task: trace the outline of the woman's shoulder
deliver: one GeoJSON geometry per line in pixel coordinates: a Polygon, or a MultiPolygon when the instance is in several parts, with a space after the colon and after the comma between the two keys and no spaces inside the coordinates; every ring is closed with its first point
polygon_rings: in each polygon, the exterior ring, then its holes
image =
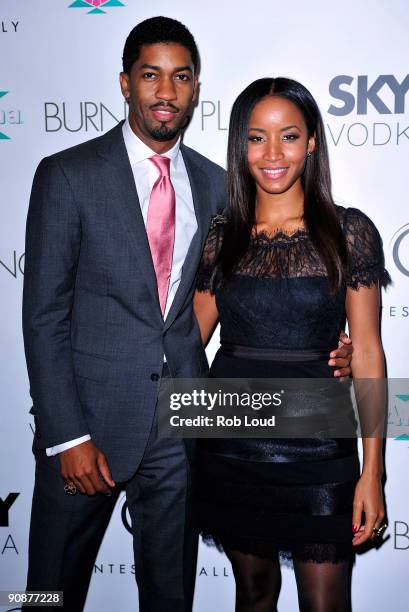
{"type": "Polygon", "coordinates": [[[335,209],[337,216],[342,226],[353,223],[358,224],[369,224],[374,225],[374,224],[370,217],[365,213],[361,210],[355,207],[347,207],[340,205],[336,204],[335,209]]]}
{"type": "Polygon", "coordinates": [[[349,208],[337,205],[336,211],[344,233],[348,252],[348,275],[347,282],[348,286],[356,289],[360,286],[369,286],[375,282],[379,282],[381,286],[386,287],[391,281],[390,277],[384,266],[384,257],[382,239],[377,228],[369,216],[358,208],[350,207],[349,208]]]}
{"type": "Polygon", "coordinates": [[[203,250],[203,259],[209,261],[215,259],[217,255],[223,240],[224,230],[227,224],[227,216],[223,214],[217,214],[210,218],[209,228],[203,250]]]}
{"type": "Polygon", "coordinates": [[[217,229],[221,229],[228,223],[228,219],[226,214],[220,213],[222,214],[217,214],[212,217],[211,216],[209,232],[210,231],[217,229]]]}
{"type": "Polygon", "coordinates": [[[205,245],[205,250],[216,250],[217,246],[221,246],[220,245],[223,239],[224,232],[228,222],[228,217],[224,214],[216,214],[210,218],[210,223],[205,245]]]}
{"type": "Polygon", "coordinates": [[[362,239],[366,238],[368,240],[380,240],[379,232],[376,226],[370,217],[360,209],[353,207],[346,207],[339,205],[335,205],[336,213],[347,240],[351,237],[361,235],[362,239]]]}
{"type": "Polygon", "coordinates": [[[215,264],[223,239],[224,229],[227,223],[227,217],[223,214],[216,214],[211,218],[207,237],[203,248],[202,255],[198,271],[197,278],[196,289],[201,292],[206,291],[213,291],[211,279],[214,271],[215,264]]]}

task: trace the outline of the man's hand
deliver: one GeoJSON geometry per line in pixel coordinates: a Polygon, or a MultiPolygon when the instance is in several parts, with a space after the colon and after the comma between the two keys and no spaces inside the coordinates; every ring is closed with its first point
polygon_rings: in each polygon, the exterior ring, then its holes
{"type": "Polygon", "coordinates": [[[62,477],[66,484],[74,484],[81,493],[89,495],[93,495],[98,492],[109,496],[111,493],[109,487],[114,487],[115,483],[112,479],[111,474],[105,456],[96,446],[91,439],[60,453],[59,455],[62,477]]]}
{"type": "Polygon", "coordinates": [[[339,344],[338,348],[330,353],[330,359],[327,364],[339,368],[334,371],[334,377],[345,377],[350,376],[351,372],[350,364],[352,359],[353,349],[352,341],[344,331],[341,331],[339,339],[339,344]]]}

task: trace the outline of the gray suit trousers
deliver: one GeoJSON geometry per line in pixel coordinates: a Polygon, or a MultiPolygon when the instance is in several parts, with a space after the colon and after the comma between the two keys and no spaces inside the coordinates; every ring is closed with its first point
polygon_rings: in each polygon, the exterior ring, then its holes
{"type": "Polygon", "coordinates": [[[29,549],[29,566],[27,590],[62,590],[64,594],[64,611],[79,612],[84,608],[89,583],[99,547],[121,489],[126,491],[127,503],[132,525],[136,580],[139,592],[139,611],[144,612],[186,612],[192,609],[197,551],[197,537],[192,518],[190,499],[190,471],[183,440],[158,439],[156,418],[155,418],[144,455],[138,469],[131,479],[120,485],[110,498],[98,493],[92,497],[84,495],[67,496],[63,490],[58,457],[47,457],[44,451],[36,451],[36,473],[31,522],[29,549]]]}

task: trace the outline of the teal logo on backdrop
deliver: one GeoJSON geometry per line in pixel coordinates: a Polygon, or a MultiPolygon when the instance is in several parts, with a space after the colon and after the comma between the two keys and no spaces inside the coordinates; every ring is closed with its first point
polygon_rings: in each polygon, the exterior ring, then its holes
{"type": "Polygon", "coordinates": [[[104,14],[107,12],[103,9],[115,7],[116,8],[125,6],[125,4],[118,0],[76,0],[70,4],[68,8],[85,8],[90,9],[87,14],[104,14]]]}
{"type": "MultiPolygon", "coordinates": [[[[399,402],[395,403],[394,410],[395,413],[393,419],[397,425],[405,428],[409,428],[409,394],[396,394],[395,396],[398,401],[399,402]],[[402,406],[401,402],[405,403],[402,406]]],[[[402,433],[402,434],[394,438],[394,440],[404,442],[409,442],[409,437],[408,433],[402,433]]]]}
{"type": "Polygon", "coordinates": [[[3,98],[10,92],[6,91],[0,91],[0,141],[11,140],[11,137],[6,133],[1,130],[7,129],[7,126],[12,126],[19,125],[23,124],[22,114],[20,110],[15,108],[3,108],[3,98]]]}
{"type": "MultiPolygon", "coordinates": [[[[4,125],[6,123],[5,118],[5,111],[1,111],[2,118],[1,116],[0,121],[0,125],[4,125]]],[[[10,140],[10,137],[0,131],[0,140],[10,140]]],[[[0,91],[0,98],[4,97],[9,92],[5,91],[0,91]]]]}

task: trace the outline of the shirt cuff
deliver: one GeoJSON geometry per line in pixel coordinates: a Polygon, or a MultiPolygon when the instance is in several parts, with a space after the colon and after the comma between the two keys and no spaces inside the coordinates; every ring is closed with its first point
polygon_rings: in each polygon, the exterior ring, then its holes
{"type": "Polygon", "coordinates": [[[46,448],[46,452],[47,456],[53,456],[62,452],[91,439],[91,436],[87,434],[83,436],[61,444],[48,448],[46,448]]]}

